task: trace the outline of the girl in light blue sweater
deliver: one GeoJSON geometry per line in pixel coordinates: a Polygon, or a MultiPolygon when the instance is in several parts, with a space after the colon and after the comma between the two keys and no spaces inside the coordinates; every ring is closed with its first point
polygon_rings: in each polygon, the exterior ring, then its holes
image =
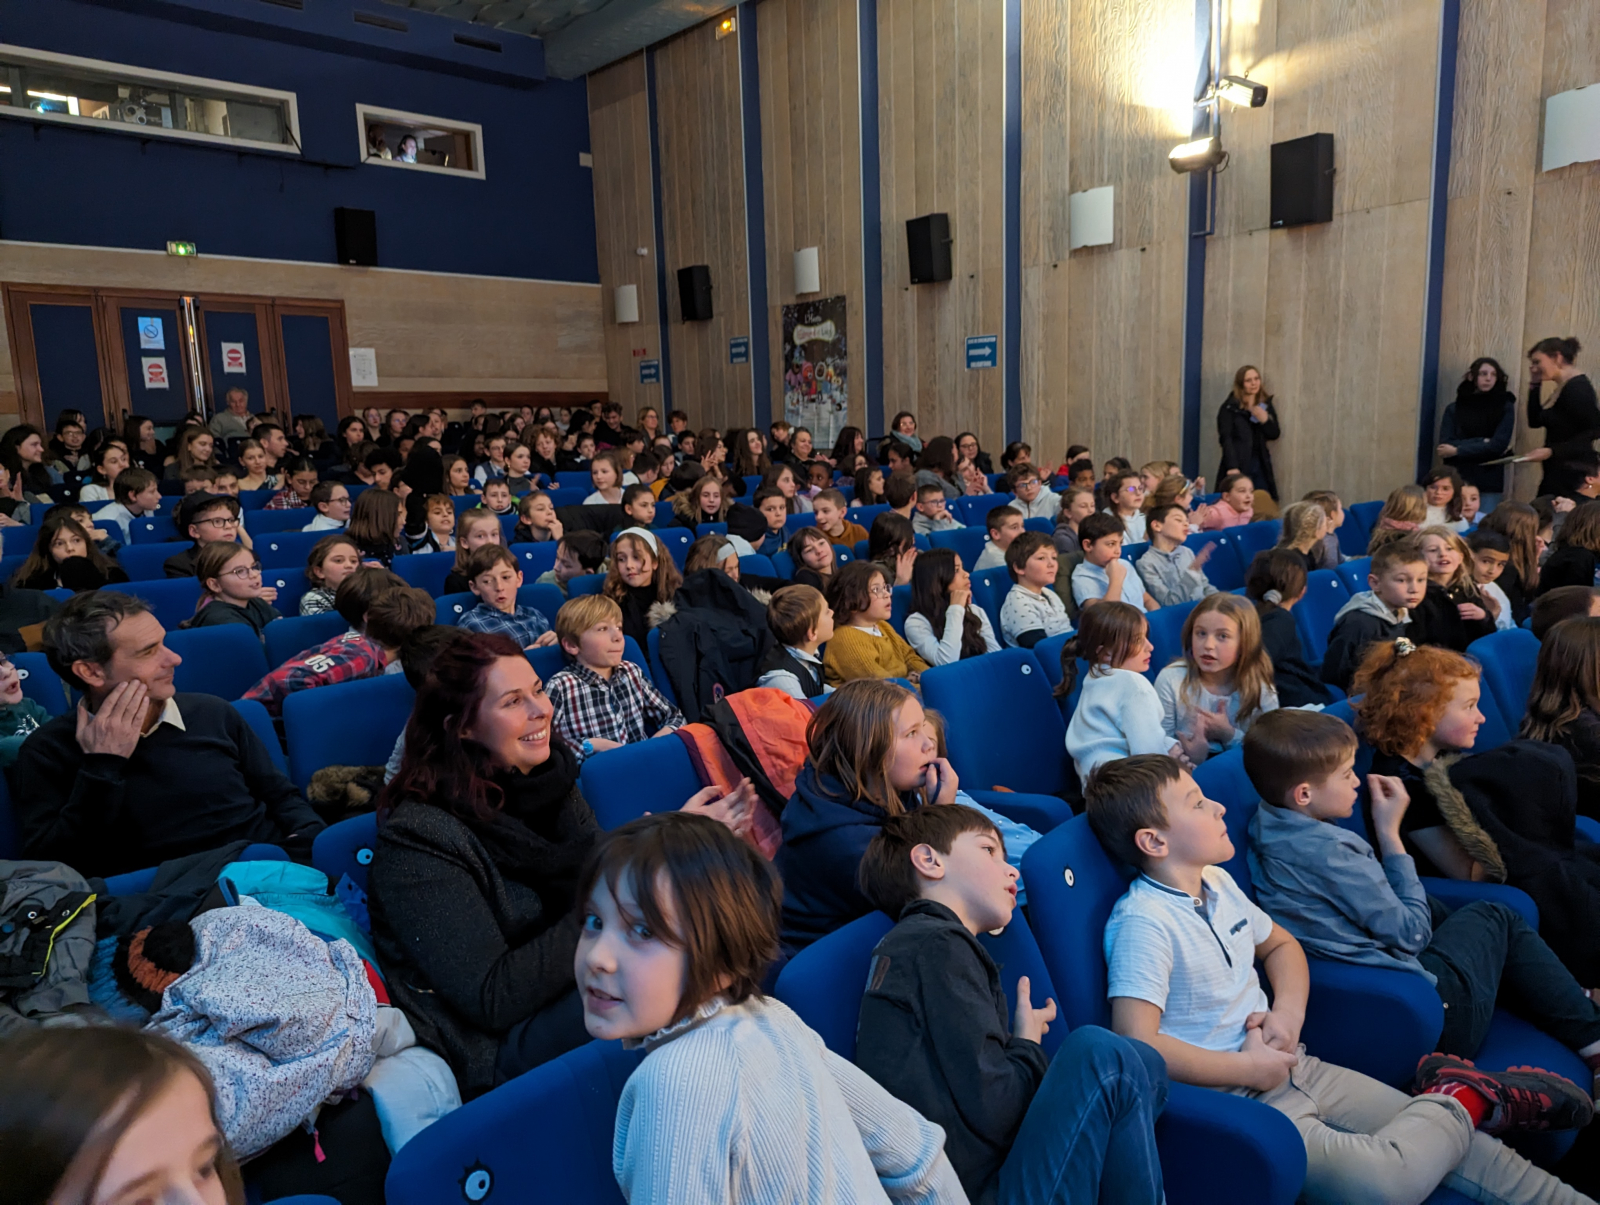
{"type": "Polygon", "coordinates": [[[1152,651],[1145,615],[1128,603],[1101,601],[1083,611],[1078,631],[1062,649],[1062,680],[1055,690],[1056,697],[1069,697],[1078,679],[1077,659],[1082,658],[1090,665],[1066,735],[1066,748],[1074,760],[1082,783],[1101,763],[1134,755],[1158,753],[1181,757],[1182,749],[1163,729],[1161,701],[1146,676],[1152,651]]]}
{"type": "Polygon", "coordinates": [[[621,1093],[615,1124],[612,1170],[629,1205],[690,1201],[720,1203],[777,1201],[825,1205],[891,1201],[934,1205],[968,1200],[943,1149],[943,1132],[835,1053],[785,1005],[761,994],[761,983],[777,950],[782,888],[769,863],[717,821],[683,813],[664,813],[629,822],[601,839],[578,890],[581,923],[574,969],[589,1034],[647,1052],[621,1093]]]}

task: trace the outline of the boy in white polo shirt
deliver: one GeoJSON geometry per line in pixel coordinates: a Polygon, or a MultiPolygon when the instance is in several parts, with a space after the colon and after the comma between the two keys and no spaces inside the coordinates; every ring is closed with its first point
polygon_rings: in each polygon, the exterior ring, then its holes
{"type": "Polygon", "coordinates": [[[1307,1170],[1302,1199],[1313,1202],[1421,1202],[1441,1183],[1476,1200],[1525,1203],[1583,1202],[1585,1198],[1489,1136],[1515,1129],[1559,1129],[1586,1125],[1594,1113],[1588,1096],[1564,1078],[1536,1070],[1490,1074],[1447,1056],[1429,1055],[1419,1063],[1417,1097],[1307,1054],[1299,1041],[1309,989],[1307,960],[1298,942],[1252,902],[1219,864],[1234,856],[1221,805],[1207,799],[1175,758],[1144,754],[1104,764],[1091,777],[1085,789],[1088,821],[1107,850],[1142,871],[1110,914],[1104,936],[1113,1027],[1118,1034],[1147,1043],[1163,1055],[1172,1080],[1250,1095],[1291,1118],[1307,1147],[1307,1170]],[[1270,1005],[1253,966],[1259,958],[1275,991],[1270,1005]]]}

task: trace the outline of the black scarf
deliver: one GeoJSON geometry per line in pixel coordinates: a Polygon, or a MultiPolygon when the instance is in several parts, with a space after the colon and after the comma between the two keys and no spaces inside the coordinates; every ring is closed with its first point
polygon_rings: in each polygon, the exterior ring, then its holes
{"type": "Polygon", "coordinates": [[[1456,430],[1460,438],[1488,438],[1494,435],[1504,415],[1506,407],[1514,403],[1514,396],[1502,386],[1488,392],[1480,392],[1472,381],[1464,381],[1458,386],[1455,404],[1456,430]]]}
{"type": "Polygon", "coordinates": [[[552,740],[549,759],[529,773],[500,772],[493,779],[504,793],[502,806],[488,823],[469,816],[466,820],[502,875],[534,888],[550,911],[562,915],[573,906],[578,876],[599,832],[596,820],[576,790],[578,769],[571,752],[552,740]]]}

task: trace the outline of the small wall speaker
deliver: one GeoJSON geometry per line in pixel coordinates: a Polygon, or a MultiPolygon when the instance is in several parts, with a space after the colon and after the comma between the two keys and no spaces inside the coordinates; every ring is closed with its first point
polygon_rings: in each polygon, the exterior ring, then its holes
{"type": "Polygon", "coordinates": [[[615,322],[619,324],[636,323],[640,321],[637,285],[630,284],[616,287],[614,291],[614,302],[615,322]]]}
{"type": "Polygon", "coordinates": [[[677,276],[682,318],[685,322],[710,320],[713,316],[711,279],[709,265],[694,265],[678,269],[677,276]]]}
{"type": "Polygon", "coordinates": [[[375,211],[368,209],[337,207],[334,211],[337,262],[344,265],[377,266],[378,262],[375,211]]]}
{"type": "Polygon", "coordinates": [[[949,216],[945,213],[933,213],[906,221],[910,283],[915,284],[946,281],[952,279],[952,260],[949,216]]]}
{"type": "Polygon", "coordinates": [[[816,293],[821,291],[818,247],[809,247],[794,251],[794,290],[796,294],[816,293]]]}
{"type": "Polygon", "coordinates": [[[1270,227],[1275,228],[1330,222],[1333,218],[1334,156],[1334,136],[1330,133],[1317,133],[1271,146],[1270,187],[1270,227]]]}

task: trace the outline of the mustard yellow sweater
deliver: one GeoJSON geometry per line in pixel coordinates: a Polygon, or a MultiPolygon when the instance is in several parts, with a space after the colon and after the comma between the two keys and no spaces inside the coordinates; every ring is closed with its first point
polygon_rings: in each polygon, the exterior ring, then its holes
{"type": "Polygon", "coordinates": [[[835,686],[859,678],[904,678],[927,669],[928,665],[886,620],[876,624],[879,635],[875,636],[853,626],[839,626],[827,644],[823,658],[826,683],[835,686]]]}

